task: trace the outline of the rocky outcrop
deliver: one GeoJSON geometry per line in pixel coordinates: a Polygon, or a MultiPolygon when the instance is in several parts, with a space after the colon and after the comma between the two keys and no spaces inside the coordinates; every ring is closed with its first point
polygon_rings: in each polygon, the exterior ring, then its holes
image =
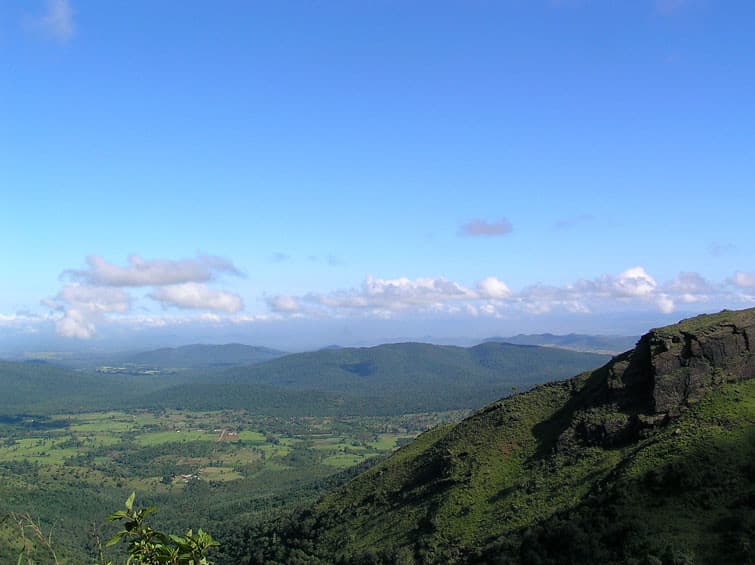
{"type": "Polygon", "coordinates": [[[651,347],[654,351],[652,371],[653,379],[652,407],[656,413],[675,413],[681,408],[700,399],[709,388],[725,381],[755,378],[755,357],[750,348],[750,336],[755,336],[755,323],[743,327],[733,323],[722,323],[709,328],[705,332],[693,333],[682,330],[669,336],[662,333],[651,334],[651,347]]]}
{"type": "Polygon", "coordinates": [[[724,311],[718,314],[698,316],[674,325],[652,330],[640,339],[635,349],[616,357],[607,366],[595,373],[600,379],[585,408],[575,412],[571,428],[563,438],[576,437],[590,444],[612,445],[626,441],[666,423],[691,404],[700,400],[708,391],[724,382],[755,378],[755,344],[755,308],[736,312],[724,311]]]}
{"type": "Polygon", "coordinates": [[[723,382],[755,378],[755,356],[751,348],[751,337],[755,337],[755,309],[700,316],[675,325],[653,330],[641,338],[636,349],[638,353],[636,367],[632,367],[636,372],[631,378],[646,385],[650,397],[645,399],[652,414],[668,414],[672,416],[691,403],[698,401],[710,388],[723,382]]]}

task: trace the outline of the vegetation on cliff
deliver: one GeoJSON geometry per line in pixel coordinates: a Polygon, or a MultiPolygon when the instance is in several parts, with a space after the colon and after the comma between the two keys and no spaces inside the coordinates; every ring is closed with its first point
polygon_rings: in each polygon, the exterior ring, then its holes
{"type": "Polygon", "coordinates": [[[474,563],[752,563],[755,559],[755,361],[750,344],[755,334],[755,309],[700,317],[646,333],[635,349],[617,357],[603,367],[570,380],[538,386],[531,391],[491,404],[457,425],[436,428],[310,508],[251,531],[245,557],[252,563],[474,563]]]}

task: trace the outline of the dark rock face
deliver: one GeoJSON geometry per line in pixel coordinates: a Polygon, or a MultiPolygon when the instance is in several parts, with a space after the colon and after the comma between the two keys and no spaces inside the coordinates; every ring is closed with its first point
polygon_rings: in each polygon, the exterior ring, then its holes
{"type": "Polygon", "coordinates": [[[742,327],[732,323],[721,323],[696,334],[682,330],[677,334],[667,334],[651,332],[649,339],[656,352],[652,360],[652,376],[653,380],[652,405],[655,413],[677,413],[679,409],[700,399],[708,389],[723,382],[755,378],[755,357],[750,349],[750,335],[755,335],[755,323],[742,327]]]}
{"type": "Polygon", "coordinates": [[[709,388],[723,382],[755,378],[755,356],[750,348],[751,336],[755,338],[755,310],[747,310],[734,313],[727,319],[723,314],[694,318],[683,323],[654,330],[643,336],[635,349],[624,358],[616,358],[610,370],[609,389],[626,394],[615,395],[620,404],[640,401],[647,404],[643,411],[650,414],[674,414],[687,405],[700,399],[709,388]],[[705,324],[705,318],[711,318],[711,325],[705,324]]]}
{"type": "Polygon", "coordinates": [[[755,378],[755,353],[750,347],[755,334],[755,309],[695,317],[672,326],[652,330],[641,338],[634,350],[616,357],[604,368],[605,376],[592,398],[592,409],[579,411],[576,415],[570,434],[585,442],[607,446],[621,443],[666,423],[691,404],[700,400],[708,390],[724,382],[755,378]]]}

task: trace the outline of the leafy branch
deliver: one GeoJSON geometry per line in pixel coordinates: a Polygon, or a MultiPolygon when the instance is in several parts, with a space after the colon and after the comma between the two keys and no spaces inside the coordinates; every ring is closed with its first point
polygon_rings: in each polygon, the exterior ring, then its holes
{"type": "MultiPolygon", "coordinates": [[[[128,558],[125,565],[137,564],[142,565],[213,565],[206,555],[208,550],[220,544],[200,528],[195,535],[191,529],[182,536],[163,533],[154,529],[146,523],[146,518],[157,510],[154,506],[141,509],[134,509],[135,492],[125,501],[125,510],[118,511],[108,516],[108,520],[114,522],[123,522],[123,528],[105,544],[109,547],[124,542],[128,544],[128,558]]],[[[111,561],[106,565],[113,565],[111,561]]]]}

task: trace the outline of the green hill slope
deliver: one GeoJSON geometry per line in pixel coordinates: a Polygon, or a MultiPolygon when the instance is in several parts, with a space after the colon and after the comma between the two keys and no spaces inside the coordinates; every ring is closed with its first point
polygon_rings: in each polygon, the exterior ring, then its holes
{"type": "Polygon", "coordinates": [[[348,348],[287,355],[263,363],[231,368],[211,367],[220,359],[239,359],[253,352],[244,345],[240,351],[234,346],[189,346],[172,350],[157,350],[140,359],[147,365],[191,363],[199,367],[190,370],[156,376],[132,374],[110,374],[73,370],[42,362],[0,362],[0,414],[30,413],[37,415],[71,411],[139,408],[173,408],[199,410],[244,409],[275,416],[350,415],[383,415],[473,408],[509,393],[515,387],[522,389],[599,365],[608,357],[562,350],[491,343],[472,348],[446,347],[414,343],[404,343],[365,348],[348,348]]]}
{"type": "Polygon", "coordinates": [[[602,368],[566,381],[539,386],[527,393],[496,402],[457,425],[432,430],[308,510],[253,531],[244,557],[254,562],[285,563],[753,563],[755,557],[755,358],[749,344],[755,334],[755,309],[699,317],[645,334],[635,349],[616,358],[602,368]]]}
{"type": "Polygon", "coordinates": [[[71,411],[92,409],[121,403],[130,398],[150,392],[163,385],[154,379],[140,379],[118,375],[97,375],[69,369],[46,363],[32,362],[21,363],[0,361],[0,415],[10,415],[24,413],[39,415],[60,411],[71,411]]]}
{"type": "Polygon", "coordinates": [[[261,384],[302,391],[307,390],[341,394],[348,398],[366,399],[366,405],[396,413],[411,411],[432,411],[475,407],[510,393],[513,386],[521,389],[598,366],[607,360],[608,356],[555,349],[494,343],[488,343],[469,348],[413,343],[397,343],[368,348],[346,348],[288,355],[268,362],[246,367],[234,368],[212,376],[212,382],[261,384]]]}
{"type": "Polygon", "coordinates": [[[133,354],[121,360],[125,362],[140,365],[164,368],[194,368],[239,365],[247,365],[267,361],[287,354],[278,350],[263,347],[232,343],[231,344],[213,345],[195,344],[172,348],[164,348],[133,354]]]}
{"type": "Polygon", "coordinates": [[[102,374],[69,369],[46,363],[32,362],[21,363],[0,361],[0,419],[25,414],[37,417],[60,413],[103,410],[118,410],[138,408],[155,409],[173,408],[195,410],[245,409],[273,416],[330,415],[346,410],[350,413],[359,413],[367,408],[363,399],[353,399],[340,394],[293,390],[258,384],[192,383],[192,375],[170,375],[155,377],[134,375],[102,374]]]}

